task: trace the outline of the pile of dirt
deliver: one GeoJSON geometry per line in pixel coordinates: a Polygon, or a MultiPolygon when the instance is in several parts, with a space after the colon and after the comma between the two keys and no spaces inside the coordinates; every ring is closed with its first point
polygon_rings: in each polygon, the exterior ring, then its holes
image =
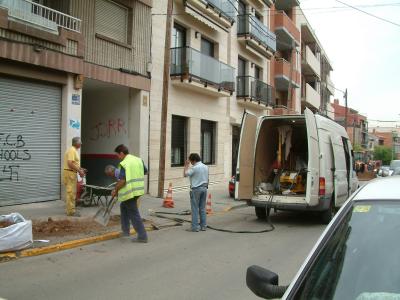
{"type": "Polygon", "coordinates": [[[4,221],[0,221],[0,228],[5,228],[9,226],[14,224],[15,223],[5,220],[4,221]]]}
{"type": "Polygon", "coordinates": [[[108,231],[110,227],[114,227],[120,224],[120,216],[112,216],[109,223],[107,227],[102,226],[91,219],[86,219],[74,220],[68,219],[54,220],[50,218],[46,221],[33,221],[32,230],[34,238],[61,237],[72,235],[102,233],[108,231]]]}

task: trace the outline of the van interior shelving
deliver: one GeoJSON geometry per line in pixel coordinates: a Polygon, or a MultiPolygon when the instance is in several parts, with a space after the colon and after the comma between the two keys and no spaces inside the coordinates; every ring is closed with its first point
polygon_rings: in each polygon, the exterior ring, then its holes
{"type": "Polygon", "coordinates": [[[274,119],[264,119],[260,127],[259,138],[256,147],[255,159],[254,190],[256,195],[268,195],[272,194],[281,195],[305,195],[306,191],[308,156],[307,131],[305,119],[297,117],[298,118],[274,119]]]}

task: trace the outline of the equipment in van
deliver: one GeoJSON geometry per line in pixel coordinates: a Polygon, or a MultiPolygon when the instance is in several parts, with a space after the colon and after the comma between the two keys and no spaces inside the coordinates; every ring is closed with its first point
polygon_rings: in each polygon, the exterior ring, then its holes
{"type": "Polygon", "coordinates": [[[340,125],[327,117],[313,113],[310,109],[306,108],[303,115],[277,115],[257,116],[245,112],[242,122],[236,179],[237,200],[246,200],[248,205],[255,207],[257,217],[264,219],[272,207],[276,210],[288,210],[313,211],[320,212],[324,223],[328,223],[336,210],[358,186],[358,179],[352,169],[354,161],[352,147],[346,130],[340,125]],[[272,185],[272,189],[264,188],[266,183],[272,185]]]}

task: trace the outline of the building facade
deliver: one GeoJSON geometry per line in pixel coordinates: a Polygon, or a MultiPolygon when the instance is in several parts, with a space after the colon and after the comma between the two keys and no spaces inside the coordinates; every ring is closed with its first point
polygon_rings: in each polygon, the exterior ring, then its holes
{"type": "Polygon", "coordinates": [[[369,128],[369,132],[371,136],[376,137],[371,143],[373,148],[377,146],[382,146],[390,148],[392,151],[392,159],[400,159],[400,126],[397,124],[389,124],[374,124],[374,126],[369,128]]]}
{"type": "Polygon", "coordinates": [[[366,117],[360,114],[355,110],[351,108],[347,108],[347,127],[345,122],[346,114],[346,107],[339,104],[339,100],[335,99],[332,105],[335,115],[335,121],[346,128],[348,134],[351,142],[354,148],[360,148],[364,150],[364,151],[368,149],[368,144],[369,140],[368,135],[368,122],[366,117]]]}
{"type": "Polygon", "coordinates": [[[108,162],[117,163],[113,150],[117,143],[127,143],[132,151],[148,162],[149,100],[150,84],[149,67],[151,60],[150,46],[152,0],[89,0],[85,1],[73,0],[39,0],[35,1],[19,0],[0,0],[0,148],[0,205],[61,199],[61,179],[63,155],[74,136],[82,136],[83,144],[81,151],[82,165],[89,169],[88,183],[105,184],[104,167],[108,162]]]}
{"type": "Polygon", "coordinates": [[[118,163],[113,151],[117,144],[126,143],[133,153],[142,157],[149,168],[147,185],[149,193],[156,195],[171,182],[175,189],[188,189],[188,182],[183,176],[183,165],[189,153],[198,152],[210,169],[210,183],[225,182],[236,172],[242,115],[245,111],[257,115],[301,114],[306,107],[319,111],[328,111],[329,99],[333,92],[329,77],[332,67],[310,25],[301,10],[297,0],[184,0],[173,0],[172,25],[168,28],[171,38],[166,45],[167,0],[60,0],[5,0],[0,2],[0,88],[2,100],[0,104],[0,142],[4,142],[0,158],[2,175],[0,185],[6,186],[0,193],[0,201],[5,204],[57,199],[61,197],[61,174],[63,154],[73,136],[81,136],[83,141],[81,152],[82,165],[89,170],[87,183],[106,186],[109,182],[103,174],[105,165],[118,163]],[[29,201],[22,195],[33,186],[42,186],[29,201]],[[163,77],[165,52],[169,54],[169,76],[163,77]],[[44,178],[32,176],[37,169],[49,169],[44,178]],[[160,148],[165,148],[165,168],[160,168],[160,148]],[[166,144],[160,144],[164,124],[166,127],[166,144]],[[162,124],[163,109],[167,110],[166,123],[162,124]],[[18,195],[6,196],[14,190],[22,190],[18,195]],[[163,82],[167,82],[168,94],[163,91],[163,82]],[[166,180],[160,185],[160,171],[166,180]],[[163,100],[167,99],[168,105],[163,107],[163,100]]]}

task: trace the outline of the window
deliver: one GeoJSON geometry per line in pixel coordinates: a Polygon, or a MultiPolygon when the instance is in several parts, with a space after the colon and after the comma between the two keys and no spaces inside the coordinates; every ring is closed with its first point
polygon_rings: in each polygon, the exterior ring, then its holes
{"type": "Polygon", "coordinates": [[[262,80],[262,71],[260,67],[255,65],[254,70],[254,77],[258,80],[262,80]]]}
{"type": "Polygon", "coordinates": [[[103,36],[128,45],[128,8],[120,5],[112,1],[106,0],[96,0],[95,19],[95,26],[96,34],[99,34],[103,36]]]}
{"type": "Polygon", "coordinates": [[[216,127],[216,123],[211,121],[201,120],[201,152],[202,162],[205,164],[215,164],[215,145],[216,127]]]}
{"type": "Polygon", "coordinates": [[[214,57],[214,43],[204,38],[201,38],[201,53],[202,53],[209,56],[214,57]]]}
{"type": "Polygon", "coordinates": [[[177,24],[174,24],[172,35],[171,47],[173,48],[184,47],[186,46],[186,29],[183,27],[177,24]]]}
{"type": "Polygon", "coordinates": [[[173,115],[172,118],[172,122],[171,145],[171,166],[183,166],[186,157],[187,131],[187,118],[173,115]]]}

